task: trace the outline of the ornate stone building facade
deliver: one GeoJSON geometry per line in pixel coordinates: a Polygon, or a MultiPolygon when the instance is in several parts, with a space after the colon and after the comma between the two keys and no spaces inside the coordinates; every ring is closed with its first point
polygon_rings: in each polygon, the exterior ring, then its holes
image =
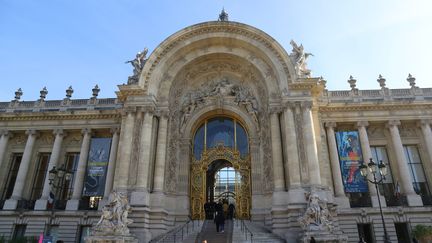
{"type": "Polygon", "coordinates": [[[100,211],[95,210],[103,204],[112,190],[127,193],[132,210],[129,216],[134,221],[128,228],[143,242],[147,242],[185,221],[204,217],[204,202],[214,199],[215,173],[222,168],[231,167],[236,173],[232,198],[237,208],[238,217],[260,222],[290,243],[297,239],[302,231],[298,218],[304,213],[308,202],[304,193],[313,192],[325,200],[333,216],[332,226],[345,233],[349,242],[358,242],[360,235],[381,241],[383,232],[378,203],[378,194],[371,183],[368,192],[348,192],[346,186],[347,181],[341,163],[342,159],[335,134],[343,130],[357,133],[363,159],[383,160],[391,171],[380,191],[387,230],[392,240],[405,236],[415,224],[431,224],[432,138],[430,123],[432,119],[432,88],[418,88],[413,77],[408,78],[411,89],[388,89],[382,76],[378,80],[381,90],[357,90],[355,79],[350,78],[351,90],[327,91],[325,79],[311,77],[306,65],[307,53],[293,41],[290,54],[267,33],[250,26],[224,20],[190,26],[175,33],[162,42],[147,58],[147,50],[137,56],[133,65],[135,69],[127,84],[119,86],[116,98],[97,99],[98,88],[93,89],[93,97],[87,100],[71,99],[72,90],[68,88],[65,100],[45,100],[47,90],[41,90],[41,98],[36,101],[19,101],[23,92],[17,91],[14,101],[0,103],[0,200],[0,236],[11,237],[18,234],[34,237],[45,231],[56,232],[60,240],[77,243],[85,230],[99,219],[100,211]],[[106,167],[100,166],[105,178],[102,193],[90,195],[87,188],[88,180],[96,177],[88,166],[96,152],[106,159],[106,167]],[[108,151],[92,150],[96,138],[109,138],[108,151]],[[54,167],[66,169],[68,176],[49,178],[49,173],[54,167]]]}

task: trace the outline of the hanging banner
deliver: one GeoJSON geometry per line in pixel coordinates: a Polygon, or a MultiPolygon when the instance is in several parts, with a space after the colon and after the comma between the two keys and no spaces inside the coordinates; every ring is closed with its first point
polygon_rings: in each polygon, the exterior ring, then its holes
{"type": "Polygon", "coordinates": [[[91,141],[88,158],[85,181],[83,192],[83,196],[104,196],[105,183],[109,158],[111,142],[111,138],[92,138],[91,141]]]}
{"type": "Polygon", "coordinates": [[[361,175],[359,167],[362,162],[363,162],[361,146],[360,145],[359,135],[357,131],[341,131],[335,133],[336,137],[340,163],[341,172],[345,190],[345,192],[368,192],[368,188],[367,181],[361,175]]]}

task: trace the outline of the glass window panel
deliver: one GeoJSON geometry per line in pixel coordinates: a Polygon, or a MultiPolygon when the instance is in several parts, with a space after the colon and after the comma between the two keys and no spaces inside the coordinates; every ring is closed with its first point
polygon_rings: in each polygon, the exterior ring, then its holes
{"type": "Polygon", "coordinates": [[[204,134],[205,125],[202,125],[197,131],[195,135],[194,142],[194,155],[197,160],[199,160],[204,149],[204,138],[205,132],[204,134]]]}
{"type": "Polygon", "coordinates": [[[33,186],[31,196],[31,200],[35,200],[39,199],[42,193],[43,188],[48,166],[50,155],[49,153],[41,153],[39,156],[37,169],[35,174],[33,186]]]}
{"type": "Polygon", "coordinates": [[[3,191],[2,200],[10,198],[13,192],[13,190],[17,176],[19,168],[22,158],[22,154],[13,154],[11,164],[9,169],[9,173],[7,174],[7,178],[3,191]]]}
{"type": "Polygon", "coordinates": [[[65,164],[65,168],[70,172],[72,176],[67,181],[66,177],[62,183],[63,185],[58,193],[59,197],[57,197],[61,200],[65,200],[70,199],[73,188],[74,176],[77,169],[79,158],[80,153],[78,152],[72,152],[66,154],[65,164]]]}
{"type": "Polygon", "coordinates": [[[407,145],[409,146],[404,146],[404,150],[406,158],[410,171],[411,177],[415,191],[419,194],[424,195],[429,195],[429,190],[426,177],[417,146],[413,145],[407,145]]]}
{"type": "Polygon", "coordinates": [[[422,164],[412,164],[413,172],[414,177],[416,182],[425,182],[426,180],[425,175],[424,173],[422,164]]]}
{"type": "Polygon", "coordinates": [[[219,143],[223,143],[224,146],[229,147],[234,147],[234,124],[232,119],[226,118],[213,118],[208,121],[207,126],[207,147],[210,148],[217,146],[219,143]]]}
{"type": "Polygon", "coordinates": [[[248,153],[248,139],[247,134],[243,127],[238,123],[236,123],[237,141],[237,148],[239,151],[241,156],[246,156],[248,153]]]}
{"type": "Polygon", "coordinates": [[[91,226],[81,226],[80,235],[80,241],[78,242],[83,243],[85,243],[85,237],[89,236],[90,234],[91,226]]]}
{"type": "MultiPolygon", "coordinates": [[[[390,163],[389,163],[387,154],[386,147],[380,146],[373,146],[371,147],[372,157],[374,161],[374,162],[378,163],[381,161],[386,165],[387,169],[387,174],[385,178],[384,183],[393,183],[393,178],[390,163]]],[[[375,175],[377,176],[377,180],[381,180],[381,176],[378,171],[378,173],[375,175]]]]}

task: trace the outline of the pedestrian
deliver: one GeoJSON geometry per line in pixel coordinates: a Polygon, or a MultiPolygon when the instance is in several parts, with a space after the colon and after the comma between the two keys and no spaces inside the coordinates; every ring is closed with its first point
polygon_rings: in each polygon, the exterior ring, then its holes
{"type": "Polygon", "coordinates": [[[311,243],[316,243],[316,241],[314,237],[311,237],[310,242],[311,243]]]}
{"type": "Polygon", "coordinates": [[[235,208],[234,204],[232,202],[230,205],[229,203],[228,210],[228,219],[231,219],[232,220],[234,216],[235,208]]]}
{"type": "Polygon", "coordinates": [[[222,232],[223,234],[224,230],[224,220],[225,222],[224,214],[222,210],[218,211],[217,211],[215,220],[216,226],[216,231],[218,232],[222,232]]]}

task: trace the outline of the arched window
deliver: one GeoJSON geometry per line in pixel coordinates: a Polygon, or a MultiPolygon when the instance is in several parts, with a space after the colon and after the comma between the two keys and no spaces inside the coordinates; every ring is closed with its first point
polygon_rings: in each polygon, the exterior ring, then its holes
{"type": "Polygon", "coordinates": [[[194,144],[193,151],[194,155],[197,160],[201,159],[201,155],[204,150],[207,149],[213,148],[219,145],[235,149],[239,151],[242,158],[248,154],[248,139],[247,132],[238,120],[232,118],[226,117],[214,117],[209,119],[206,119],[196,131],[194,138],[194,144]]]}

